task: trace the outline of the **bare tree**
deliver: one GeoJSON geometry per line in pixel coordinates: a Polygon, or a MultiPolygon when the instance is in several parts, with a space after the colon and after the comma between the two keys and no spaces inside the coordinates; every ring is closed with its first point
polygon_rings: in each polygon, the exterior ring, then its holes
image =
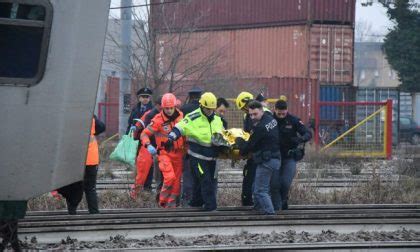
{"type": "Polygon", "coordinates": [[[356,23],[355,28],[355,41],[358,42],[381,42],[384,36],[379,34],[376,32],[372,30],[372,24],[368,22],[369,21],[363,19],[359,19],[356,23]]]}
{"type": "MultiPolygon", "coordinates": [[[[185,22],[180,26],[174,28],[171,22],[171,19],[164,10],[153,12],[152,16],[149,8],[144,7],[133,10],[132,45],[131,65],[128,71],[137,89],[146,86],[162,92],[176,92],[184,81],[192,81],[199,83],[212,78],[221,77],[221,73],[218,71],[217,62],[224,56],[224,44],[210,49],[208,47],[210,33],[198,32],[197,22],[203,17],[203,13],[197,13],[196,17],[185,22]],[[160,23],[159,29],[154,28],[153,21],[158,19],[160,23]]],[[[115,66],[120,69],[120,58],[117,54],[121,47],[120,40],[118,33],[109,29],[107,36],[107,43],[113,46],[108,47],[109,50],[104,54],[104,61],[115,66]]],[[[181,1],[173,4],[175,4],[182,8],[184,4],[189,4],[189,2],[181,1]]],[[[118,26],[119,20],[114,18],[113,22],[118,26]]],[[[163,4],[155,8],[164,8],[163,4]]]]}

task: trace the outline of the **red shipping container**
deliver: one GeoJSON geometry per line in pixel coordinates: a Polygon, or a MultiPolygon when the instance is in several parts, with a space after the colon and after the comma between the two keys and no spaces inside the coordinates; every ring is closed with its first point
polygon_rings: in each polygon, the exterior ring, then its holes
{"type": "Polygon", "coordinates": [[[350,27],[337,25],[313,25],[310,30],[310,74],[311,78],[316,78],[323,83],[336,84],[348,84],[353,82],[353,51],[354,45],[353,41],[354,37],[354,29],[350,27]]]}
{"type": "Polygon", "coordinates": [[[152,0],[151,12],[152,20],[152,26],[157,30],[163,32],[168,29],[180,29],[191,28],[195,30],[212,30],[231,29],[250,28],[274,26],[299,24],[318,23],[354,25],[355,15],[355,6],[356,0],[203,0],[183,1],[176,3],[159,0],[152,0]]]}
{"type": "Polygon", "coordinates": [[[291,113],[297,116],[306,124],[314,117],[315,107],[319,97],[319,84],[317,80],[305,78],[294,78],[286,77],[284,78],[274,77],[272,78],[262,78],[238,80],[235,86],[238,93],[242,91],[250,91],[255,95],[263,91],[266,98],[278,99],[282,95],[286,95],[289,109],[291,113]]]}
{"type": "MultiPolygon", "coordinates": [[[[287,26],[264,28],[217,31],[207,32],[196,32],[180,38],[186,38],[185,47],[191,53],[183,55],[178,63],[175,75],[181,76],[183,72],[207,58],[211,58],[218,55],[208,77],[213,78],[270,78],[274,76],[285,77],[312,78],[324,83],[345,84],[352,83],[353,75],[353,41],[354,31],[352,27],[339,25],[302,25],[298,26],[287,26]]],[[[169,65],[173,57],[171,49],[177,41],[173,36],[179,35],[159,34],[157,38],[157,45],[161,64],[164,68],[169,65]]],[[[192,75],[184,77],[191,80],[198,79],[197,76],[192,75]]]]}

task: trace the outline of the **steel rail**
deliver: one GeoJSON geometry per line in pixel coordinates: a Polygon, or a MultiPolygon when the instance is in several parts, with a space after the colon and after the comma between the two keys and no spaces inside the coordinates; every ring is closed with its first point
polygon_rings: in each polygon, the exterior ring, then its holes
{"type": "Polygon", "coordinates": [[[289,230],[319,232],[328,229],[345,232],[355,232],[361,230],[367,231],[371,230],[388,231],[404,228],[420,231],[420,205],[341,205],[334,205],[330,206],[291,206],[290,210],[282,211],[280,214],[269,216],[259,214],[249,208],[235,207],[222,208],[217,211],[205,212],[195,208],[182,208],[170,210],[162,209],[136,209],[122,211],[118,210],[104,210],[100,215],[91,215],[83,214],[75,216],[68,216],[61,213],[48,215],[48,212],[29,212],[27,217],[19,223],[20,236],[36,236],[39,241],[51,242],[59,241],[68,235],[79,240],[97,240],[106,239],[113,235],[120,234],[128,238],[149,238],[162,233],[178,236],[192,237],[207,234],[237,234],[243,231],[261,233],[284,232],[289,230]]]}

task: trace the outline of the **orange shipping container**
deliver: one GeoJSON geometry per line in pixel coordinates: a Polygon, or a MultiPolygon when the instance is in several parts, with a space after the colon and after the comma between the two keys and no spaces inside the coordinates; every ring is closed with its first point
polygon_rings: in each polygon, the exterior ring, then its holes
{"type": "MultiPolygon", "coordinates": [[[[274,76],[283,77],[311,78],[318,79],[321,83],[338,84],[352,83],[353,61],[353,28],[349,26],[333,25],[306,25],[302,26],[288,26],[264,28],[203,32],[196,32],[188,35],[184,34],[174,39],[176,35],[160,34],[157,38],[160,66],[168,66],[173,54],[173,43],[181,39],[186,43],[181,43],[189,53],[183,55],[176,69],[176,76],[181,76],[186,70],[198,65],[204,64],[207,58],[211,65],[211,71],[207,71],[208,77],[223,78],[270,78],[274,76]]],[[[195,80],[197,76],[191,75],[185,79],[195,80]]]]}

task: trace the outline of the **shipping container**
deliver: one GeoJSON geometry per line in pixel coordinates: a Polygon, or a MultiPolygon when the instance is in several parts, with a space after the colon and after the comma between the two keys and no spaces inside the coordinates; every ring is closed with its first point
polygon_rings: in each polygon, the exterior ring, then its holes
{"type": "Polygon", "coordinates": [[[355,18],[355,4],[356,0],[205,0],[183,1],[176,3],[166,3],[160,0],[152,0],[151,13],[153,27],[160,32],[189,29],[194,30],[218,30],[251,28],[276,26],[315,23],[338,24],[343,24],[353,26],[355,18]]]}
{"type": "MultiPolygon", "coordinates": [[[[183,101],[186,93],[193,85],[202,87],[204,90],[213,92],[218,97],[223,97],[231,100],[231,105],[226,117],[229,123],[229,127],[242,127],[243,113],[237,109],[234,100],[240,92],[245,91],[252,93],[255,96],[262,92],[267,98],[276,100],[282,95],[288,97],[289,111],[299,117],[306,124],[310,119],[314,118],[314,109],[319,97],[319,85],[317,80],[302,78],[284,78],[274,77],[272,78],[253,78],[216,80],[204,82],[190,81],[184,81],[178,84],[174,94],[183,101]]],[[[273,108],[274,104],[273,100],[270,108],[273,108]]]]}
{"type": "Polygon", "coordinates": [[[323,83],[353,83],[353,49],[354,45],[353,41],[354,35],[354,29],[348,26],[328,25],[313,25],[310,30],[310,70],[311,78],[317,78],[323,83]]]}
{"type": "Polygon", "coordinates": [[[319,97],[319,84],[316,79],[300,78],[293,78],[287,77],[281,78],[276,77],[272,78],[264,78],[255,80],[254,84],[265,88],[265,95],[270,98],[278,99],[280,95],[284,95],[287,97],[288,107],[289,111],[300,118],[305,124],[309,124],[310,120],[315,118],[315,107],[319,97]]]}
{"type": "MultiPolygon", "coordinates": [[[[185,47],[189,53],[182,55],[176,70],[176,76],[180,76],[189,68],[208,59],[215,59],[210,72],[219,78],[270,78],[275,76],[282,77],[307,78],[317,79],[322,83],[345,84],[353,83],[353,38],[354,30],[351,26],[331,25],[301,25],[299,26],[289,26],[265,28],[204,32],[196,32],[186,36],[180,36],[184,39],[185,47]]],[[[173,43],[178,40],[173,37],[178,35],[161,34],[156,37],[159,55],[160,65],[165,69],[171,64],[173,43]]],[[[196,76],[189,76],[186,78],[196,79],[196,76]]]]}
{"type": "MultiPolygon", "coordinates": [[[[355,91],[354,87],[347,85],[348,86],[324,85],[320,85],[320,102],[350,102],[355,100],[355,91]]],[[[339,120],[344,118],[344,112],[343,107],[339,106],[320,106],[320,120],[339,120]]]]}

